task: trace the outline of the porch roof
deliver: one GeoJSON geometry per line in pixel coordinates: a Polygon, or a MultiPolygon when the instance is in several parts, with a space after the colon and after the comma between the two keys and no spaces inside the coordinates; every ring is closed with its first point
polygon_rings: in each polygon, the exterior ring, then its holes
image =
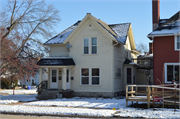
{"type": "Polygon", "coordinates": [[[48,58],[41,58],[38,62],[37,64],[40,66],[71,66],[75,65],[75,63],[73,59],[68,57],[52,57],[48,58]]]}

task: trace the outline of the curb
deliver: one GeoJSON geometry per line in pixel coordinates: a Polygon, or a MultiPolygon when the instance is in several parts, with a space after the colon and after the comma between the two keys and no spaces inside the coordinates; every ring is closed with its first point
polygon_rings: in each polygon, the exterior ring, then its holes
{"type": "MultiPolygon", "coordinates": [[[[26,113],[12,112],[0,112],[0,114],[4,114],[8,115],[6,114],[11,115],[19,115],[30,116],[28,115],[33,116],[46,116],[59,117],[66,117],[79,118],[114,118],[114,117],[104,117],[90,116],[74,115],[64,115],[50,114],[46,114],[32,113],[26,113]]],[[[115,117],[115,119],[116,118],[118,117],[115,117]]]]}

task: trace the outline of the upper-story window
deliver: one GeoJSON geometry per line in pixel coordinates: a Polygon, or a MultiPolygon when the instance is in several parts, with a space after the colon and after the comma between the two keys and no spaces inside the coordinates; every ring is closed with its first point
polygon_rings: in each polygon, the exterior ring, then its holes
{"type": "Polygon", "coordinates": [[[97,54],[97,37],[93,37],[91,38],[92,50],[92,54],[97,54]]]}
{"type": "Polygon", "coordinates": [[[84,38],[84,54],[97,54],[97,37],[92,37],[90,38],[84,38]],[[89,40],[90,39],[92,40],[89,40]]]}
{"type": "Polygon", "coordinates": [[[180,50],[180,36],[175,36],[175,50],[180,50]]]}
{"type": "Polygon", "coordinates": [[[89,54],[89,38],[84,38],[84,54],[89,54]]]}

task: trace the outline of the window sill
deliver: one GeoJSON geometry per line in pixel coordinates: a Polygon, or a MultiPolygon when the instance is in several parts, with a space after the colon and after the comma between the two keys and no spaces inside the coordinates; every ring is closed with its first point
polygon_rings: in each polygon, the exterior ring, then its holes
{"type": "Polygon", "coordinates": [[[121,79],[121,77],[115,77],[115,79],[121,79]]]}
{"type": "Polygon", "coordinates": [[[100,87],[102,85],[80,85],[81,87],[85,86],[86,87],[87,86],[92,87],[97,86],[95,87],[100,87]]]}
{"type": "Polygon", "coordinates": [[[180,49],[175,49],[175,51],[180,51],[180,49]]]}
{"type": "Polygon", "coordinates": [[[99,54],[82,54],[82,56],[97,56],[99,54]]]}

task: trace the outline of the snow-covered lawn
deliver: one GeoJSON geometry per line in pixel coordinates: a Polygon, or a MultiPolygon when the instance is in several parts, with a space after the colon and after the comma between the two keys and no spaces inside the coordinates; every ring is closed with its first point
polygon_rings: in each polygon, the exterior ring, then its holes
{"type": "Polygon", "coordinates": [[[27,113],[44,114],[48,114],[65,115],[77,115],[90,116],[94,116],[103,117],[101,116],[107,117],[111,117],[114,112],[115,114],[115,111],[111,110],[100,110],[88,109],[72,108],[55,107],[46,107],[48,108],[42,107],[33,107],[27,106],[15,105],[11,106],[13,105],[0,105],[0,111],[3,112],[12,112],[27,113]]]}
{"type": "MultiPolygon", "coordinates": [[[[48,114],[69,115],[77,115],[90,116],[109,117],[113,116],[112,113],[116,116],[125,117],[135,117],[156,118],[180,118],[180,111],[178,108],[176,112],[174,112],[174,109],[164,109],[164,112],[162,109],[158,109],[155,111],[152,109],[129,108],[126,108],[126,103],[125,98],[123,99],[118,99],[114,98],[110,99],[106,98],[82,98],[77,97],[68,99],[64,98],[62,99],[48,100],[37,101],[26,103],[22,105],[0,105],[0,111],[3,112],[12,112],[27,113],[44,114],[48,114]],[[114,107],[117,110],[113,110],[114,107]],[[43,106],[48,106],[46,107],[41,107],[43,106]],[[95,109],[97,108],[102,108],[100,109],[95,109]],[[52,107],[52,106],[56,106],[57,107],[52,107]]],[[[34,98],[38,95],[34,94],[36,95],[17,95],[1,96],[0,94],[0,104],[15,103],[18,101],[29,101],[36,100],[36,98],[34,98]]]]}
{"type": "MultiPolygon", "coordinates": [[[[19,90],[14,90],[14,94],[37,94],[36,90],[38,89],[24,90],[26,89],[21,89],[19,90]]],[[[11,89],[7,90],[4,90],[0,91],[0,93],[2,93],[13,94],[13,90],[11,89]]]]}
{"type": "Polygon", "coordinates": [[[4,96],[0,95],[0,104],[7,104],[12,103],[16,103],[20,101],[27,102],[28,101],[32,101],[36,100],[36,98],[37,94],[32,94],[34,95],[12,95],[4,96]]]}
{"type": "Polygon", "coordinates": [[[130,118],[137,117],[152,118],[180,118],[180,111],[178,108],[174,113],[174,109],[164,109],[164,112],[162,108],[155,110],[157,111],[153,111],[153,109],[139,109],[131,108],[127,108],[125,109],[119,109],[116,113],[118,114],[114,114],[115,116],[124,117],[132,117],[130,118]]]}
{"type": "Polygon", "coordinates": [[[80,107],[97,108],[104,108],[108,109],[117,108],[115,109],[124,108],[126,105],[126,100],[124,99],[108,98],[110,99],[100,98],[84,98],[74,97],[76,98],[67,99],[67,98],[51,100],[38,101],[34,102],[27,103],[23,104],[26,105],[43,106],[53,106],[70,107],[80,107]]]}

